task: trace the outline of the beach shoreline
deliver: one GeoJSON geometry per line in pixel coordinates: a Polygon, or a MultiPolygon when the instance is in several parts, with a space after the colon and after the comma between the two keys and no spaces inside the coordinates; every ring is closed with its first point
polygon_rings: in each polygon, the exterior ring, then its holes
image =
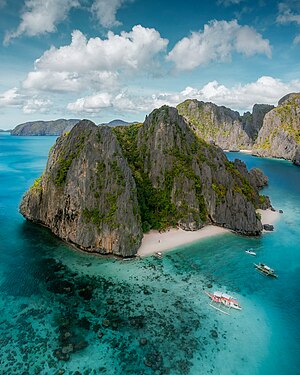
{"type": "Polygon", "coordinates": [[[141,257],[152,255],[158,252],[162,252],[173,249],[180,246],[195,242],[202,239],[231,232],[231,230],[220,227],[212,225],[208,225],[196,231],[185,231],[181,229],[172,228],[164,232],[161,232],[153,230],[148,233],[144,234],[143,240],[141,245],[138,251],[137,255],[141,257]]]}
{"type": "MultiPolygon", "coordinates": [[[[160,253],[177,248],[177,247],[199,241],[199,240],[211,237],[228,233],[232,233],[232,231],[228,229],[213,225],[208,225],[196,231],[185,231],[182,229],[171,228],[165,232],[161,232],[154,230],[152,230],[144,235],[141,246],[138,251],[137,255],[141,257],[149,256],[159,252],[160,253]]],[[[265,210],[257,210],[261,217],[262,224],[274,224],[279,219],[280,213],[277,211],[273,211],[270,209],[265,210]]]]}
{"type": "Polygon", "coordinates": [[[269,224],[273,225],[274,224],[278,221],[281,214],[276,210],[277,211],[273,211],[270,209],[265,210],[259,209],[257,211],[261,216],[261,221],[263,225],[265,224],[269,224]]]}

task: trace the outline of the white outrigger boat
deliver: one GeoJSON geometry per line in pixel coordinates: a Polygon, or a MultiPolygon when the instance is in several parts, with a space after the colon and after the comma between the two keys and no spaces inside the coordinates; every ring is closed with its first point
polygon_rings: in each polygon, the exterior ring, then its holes
{"type": "Polygon", "coordinates": [[[245,250],[245,253],[250,254],[248,255],[256,256],[256,254],[252,249],[249,249],[245,250]]]}
{"type": "Polygon", "coordinates": [[[221,308],[222,307],[229,309],[233,308],[234,309],[240,310],[242,309],[237,300],[233,297],[226,293],[220,292],[221,291],[216,291],[212,293],[205,291],[205,294],[209,297],[210,297],[212,301],[211,300],[210,306],[219,311],[227,315],[229,315],[229,313],[225,310],[221,308]],[[216,307],[219,305],[220,307],[216,307]]]}
{"type": "Polygon", "coordinates": [[[264,275],[269,276],[276,278],[278,278],[278,277],[275,273],[274,269],[273,269],[266,265],[262,263],[258,263],[260,264],[254,264],[255,268],[261,273],[264,275]]]}

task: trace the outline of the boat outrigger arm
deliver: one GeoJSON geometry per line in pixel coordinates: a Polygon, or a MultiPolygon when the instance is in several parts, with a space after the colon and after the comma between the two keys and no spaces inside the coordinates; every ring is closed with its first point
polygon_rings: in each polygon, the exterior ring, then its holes
{"type": "Polygon", "coordinates": [[[242,309],[236,299],[226,293],[223,293],[219,291],[215,291],[214,293],[210,293],[206,291],[205,290],[205,294],[209,297],[210,297],[212,301],[209,305],[213,308],[227,315],[230,315],[227,311],[221,308],[216,306],[216,304],[219,304],[219,306],[223,306],[229,310],[229,309],[233,308],[238,310],[242,309]]]}
{"type": "Polygon", "coordinates": [[[225,311],[220,308],[218,308],[218,307],[213,305],[213,302],[212,302],[208,305],[215,309],[221,312],[226,315],[231,315],[229,313],[225,311]]]}

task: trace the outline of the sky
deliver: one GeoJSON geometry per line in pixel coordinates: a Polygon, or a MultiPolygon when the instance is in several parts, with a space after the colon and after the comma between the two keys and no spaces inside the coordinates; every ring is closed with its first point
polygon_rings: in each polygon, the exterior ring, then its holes
{"type": "Polygon", "coordinates": [[[169,1],[153,0],[0,0],[0,129],[10,129],[20,123],[37,120],[51,120],[59,118],[89,118],[97,124],[119,118],[129,121],[143,121],[145,115],[164,104],[175,106],[184,100],[193,98],[227,106],[242,113],[251,109],[255,103],[276,104],[281,97],[290,92],[300,92],[300,0],[273,1],[269,0],[175,0],[169,1]]]}

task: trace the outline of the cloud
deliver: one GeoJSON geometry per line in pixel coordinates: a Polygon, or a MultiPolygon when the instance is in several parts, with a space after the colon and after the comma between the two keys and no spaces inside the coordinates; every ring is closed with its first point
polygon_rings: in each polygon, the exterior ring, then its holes
{"type": "Polygon", "coordinates": [[[0,95],[0,108],[16,107],[23,108],[23,112],[26,114],[30,114],[38,112],[43,113],[48,112],[53,103],[48,99],[36,96],[30,97],[26,96],[28,95],[21,94],[17,88],[13,88],[6,91],[0,95]]]}
{"type": "Polygon", "coordinates": [[[17,38],[24,34],[30,36],[35,36],[56,31],[56,24],[66,19],[67,15],[71,8],[80,6],[78,0],[26,0],[25,3],[24,9],[21,15],[21,21],[18,27],[15,31],[7,32],[4,39],[4,45],[8,45],[12,39],[17,38]]]}
{"type": "Polygon", "coordinates": [[[233,5],[235,5],[239,4],[245,0],[218,0],[217,3],[218,5],[222,5],[226,7],[233,5]]]}
{"type": "MultiPolygon", "coordinates": [[[[298,0],[290,0],[290,1],[279,3],[278,7],[279,13],[276,20],[278,24],[283,24],[296,23],[299,27],[300,25],[300,4],[298,0]]],[[[300,41],[300,34],[294,38],[293,43],[297,45],[300,41]]]]}
{"type": "Polygon", "coordinates": [[[67,109],[72,112],[81,113],[97,113],[103,108],[107,108],[111,106],[112,104],[111,99],[112,101],[112,97],[110,94],[106,93],[97,93],[99,94],[78,99],[74,102],[67,105],[67,109]]]}
{"type": "Polygon", "coordinates": [[[78,72],[95,71],[111,71],[128,69],[131,70],[138,70],[147,68],[152,66],[154,56],[165,49],[169,41],[160,37],[159,32],[152,28],[145,28],[140,25],[136,25],[129,33],[124,31],[119,35],[109,31],[105,40],[98,37],[88,39],[78,30],[73,31],[71,44],[58,48],[53,47],[44,53],[42,57],[35,61],[35,65],[37,69],[46,69],[54,71],[78,72]]]}
{"type": "Polygon", "coordinates": [[[45,113],[49,112],[50,108],[52,107],[52,103],[49,99],[45,99],[36,97],[33,98],[28,100],[24,103],[23,108],[23,113],[27,114],[40,113],[45,113]]]}
{"type": "Polygon", "coordinates": [[[293,0],[291,1],[283,2],[278,4],[279,13],[277,17],[277,22],[281,24],[293,23],[294,22],[300,25],[300,4],[298,0],[294,1],[293,0]]]}
{"type": "Polygon", "coordinates": [[[24,101],[24,96],[19,93],[17,88],[12,88],[0,94],[0,107],[12,107],[16,106],[17,107],[22,105],[24,101]]]}
{"type": "Polygon", "coordinates": [[[52,47],[39,58],[35,62],[35,71],[29,73],[23,84],[23,88],[30,89],[56,91],[77,91],[88,88],[96,90],[114,90],[119,87],[120,73],[131,74],[136,74],[150,72],[157,69],[159,54],[167,48],[168,40],[161,38],[159,32],[154,29],[143,27],[139,25],[133,27],[130,32],[123,32],[119,35],[109,32],[106,39],[102,39],[98,37],[87,39],[81,32],[77,30],[72,33],[72,40],[70,45],[63,46],[59,48],[52,47]]]}
{"type": "Polygon", "coordinates": [[[264,54],[270,58],[271,56],[271,47],[268,40],[263,38],[254,28],[247,26],[240,26],[236,20],[230,21],[215,21],[210,22],[204,26],[204,31],[192,32],[191,35],[180,40],[168,54],[167,60],[173,62],[178,70],[191,70],[199,66],[208,64],[213,61],[223,62],[230,61],[232,52],[237,52],[247,56],[251,56],[255,54],[264,54]]]}
{"type": "Polygon", "coordinates": [[[22,84],[23,88],[27,90],[57,92],[77,92],[87,89],[92,89],[97,90],[101,89],[110,90],[115,90],[119,87],[118,74],[113,72],[88,72],[84,74],[79,74],[75,72],[58,72],[46,70],[47,71],[38,71],[30,72],[22,84]]]}
{"type": "Polygon", "coordinates": [[[6,0],[0,0],[0,9],[5,7],[7,3],[6,0]]]}
{"type": "Polygon", "coordinates": [[[95,0],[92,5],[91,9],[94,14],[100,23],[103,27],[108,28],[114,26],[118,26],[122,24],[116,19],[116,14],[119,9],[120,8],[126,3],[130,3],[134,1],[135,0],[95,0]]]}
{"type": "Polygon", "coordinates": [[[186,87],[183,91],[170,93],[164,92],[151,95],[137,95],[124,91],[116,95],[101,93],[79,99],[73,103],[69,103],[68,108],[69,111],[79,113],[97,113],[108,108],[112,108],[120,112],[126,112],[138,114],[147,113],[163,105],[175,106],[187,99],[195,99],[206,102],[208,101],[219,105],[223,105],[242,112],[246,110],[251,110],[254,104],[259,103],[276,105],[279,99],[290,92],[300,91],[300,80],[296,80],[285,83],[279,79],[267,76],[262,76],[257,81],[242,85],[240,84],[228,87],[216,81],[209,82],[200,88],[186,87]]]}
{"type": "Polygon", "coordinates": [[[300,34],[298,35],[294,38],[293,43],[296,44],[300,43],[300,34]]]}

